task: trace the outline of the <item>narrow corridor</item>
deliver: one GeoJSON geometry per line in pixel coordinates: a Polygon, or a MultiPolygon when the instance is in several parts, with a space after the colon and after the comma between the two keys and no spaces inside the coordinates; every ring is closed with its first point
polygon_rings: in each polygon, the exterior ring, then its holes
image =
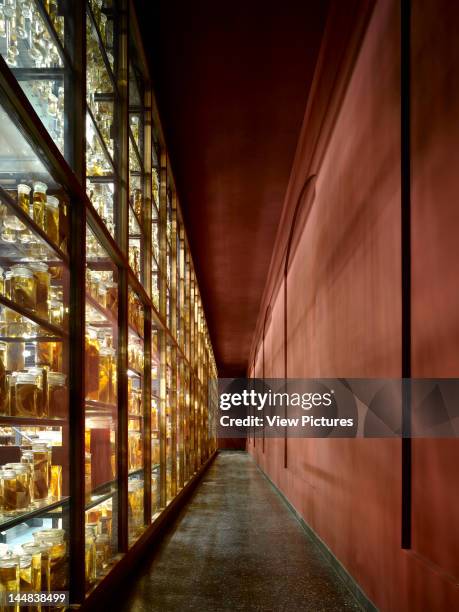
{"type": "Polygon", "coordinates": [[[347,589],[316,547],[309,539],[289,509],[257,468],[250,455],[240,452],[220,452],[172,529],[166,536],[153,557],[145,563],[142,572],[119,604],[119,610],[134,612],[180,612],[184,610],[220,612],[233,610],[254,611],[298,611],[325,612],[361,609],[347,589]]]}

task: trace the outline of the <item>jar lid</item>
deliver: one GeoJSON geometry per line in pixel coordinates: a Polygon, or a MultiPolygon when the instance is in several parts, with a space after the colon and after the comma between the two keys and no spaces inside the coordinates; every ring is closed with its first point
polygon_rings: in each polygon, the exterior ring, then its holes
{"type": "MultiPolygon", "coordinates": [[[[39,544],[35,542],[28,542],[23,544],[22,543],[21,547],[23,551],[30,555],[32,555],[40,553],[45,549],[44,545],[39,544]]],[[[46,547],[47,550],[50,547],[46,547]]]]}
{"type": "Polygon", "coordinates": [[[27,278],[31,278],[33,277],[33,273],[32,272],[29,268],[24,266],[20,264],[12,266],[11,271],[13,277],[18,276],[27,278]]]}
{"type": "Polygon", "coordinates": [[[101,356],[104,355],[108,355],[113,356],[116,352],[113,348],[107,347],[102,347],[99,352],[101,356]]]}
{"type": "Polygon", "coordinates": [[[49,268],[47,264],[43,262],[34,262],[29,264],[30,269],[37,272],[48,272],[49,268]]]}
{"type": "Polygon", "coordinates": [[[7,479],[12,478],[14,478],[16,475],[16,471],[12,469],[3,469],[1,475],[2,477],[7,479]]]}
{"type": "Polygon", "coordinates": [[[101,534],[96,537],[96,543],[101,543],[99,542],[105,543],[109,543],[111,540],[110,536],[107,534],[101,534]]]}
{"type": "Polygon", "coordinates": [[[22,372],[22,371],[16,373],[16,384],[32,383],[36,383],[37,381],[37,374],[36,374],[32,372],[22,372]]]}
{"type": "Polygon", "coordinates": [[[35,451],[39,451],[48,450],[50,449],[50,445],[46,442],[33,442],[32,445],[32,452],[35,451]]]}
{"type": "Polygon", "coordinates": [[[9,469],[13,470],[17,472],[29,472],[29,468],[26,464],[22,463],[8,463],[4,465],[4,469],[9,469]]]}
{"type": "Polygon", "coordinates": [[[31,190],[31,188],[30,186],[26,184],[21,183],[17,185],[17,189],[18,193],[24,193],[29,194],[31,190]]]}
{"type": "Polygon", "coordinates": [[[31,565],[32,559],[31,555],[27,554],[22,554],[24,555],[20,555],[19,560],[20,569],[29,567],[31,565]]]}
{"type": "Polygon", "coordinates": [[[35,539],[40,541],[53,540],[57,540],[55,539],[64,540],[65,530],[61,529],[46,529],[31,533],[35,539]]]}
{"type": "Polygon", "coordinates": [[[45,183],[38,181],[33,184],[34,191],[36,192],[45,194],[47,190],[47,186],[45,183]]]}
{"type": "Polygon", "coordinates": [[[18,566],[19,561],[17,557],[8,555],[7,555],[0,557],[0,567],[5,568],[10,568],[18,566]]]}
{"type": "Polygon", "coordinates": [[[66,375],[59,372],[55,372],[51,371],[49,372],[48,373],[48,384],[51,385],[61,385],[61,386],[65,385],[66,379],[66,375]]]}
{"type": "Polygon", "coordinates": [[[59,201],[57,197],[53,196],[47,196],[47,200],[46,202],[49,207],[54,208],[58,208],[59,204],[59,201]]]}

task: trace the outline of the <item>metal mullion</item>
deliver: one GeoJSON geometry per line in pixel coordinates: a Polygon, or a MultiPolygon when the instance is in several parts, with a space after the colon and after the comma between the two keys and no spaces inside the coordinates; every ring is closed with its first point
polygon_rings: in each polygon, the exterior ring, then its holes
{"type": "Polygon", "coordinates": [[[115,106],[115,123],[117,127],[114,161],[119,177],[116,193],[116,240],[123,255],[123,267],[120,268],[119,299],[118,391],[118,459],[119,545],[121,551],[125,552],[129,549],[128,524],[128,412],[127,376],[128,362],[128,286],[129,282],[128,253],[129,240],[128,235],[129,178],[128,121],[128,42],[127,38],[128,26],[128,9],[126,0],[120,0],[116,34],[115,59],[118,97],[118,102],[115,106]]]}
{"type": "Polygon", "coordinates": [[[172,425],[171,432],[172,466],[171,475],[172,489],[171,494],[173,498],[177,493],[177,455],[178,413],[177,374],[178,363],[177,360],[177,260],[177,248],[176,195],[174,190],[171,199],[171,247],[170,256],[171,276],[170,299],[170,331],[172,336],[175,340],[174,344],[171,348],[171,364],[172,370],[171,393],[173,401],[170,407],[171,411],[171,421],[172,425]]]}
{"type": "Polygon", "coordinates": [[[118,301],[119,305],[118,312],[118,443],[117,447],[118,459],[118,534],[119,550],[125,553],[128,549],[128,493],[127,489],[128,475],[128,404],[127,381],[128,357],[128,302],[127,297],[128,289],[127,272],[125,268],[119,268],[119,290],[118,301]]]}
{"type": "MultiPolygon", "coordinates": [[[[160,163],[159,223],[159,294],[159,313],[164,322],[167,318],[167,304],[165,272],[166,264],[166,247],[167,197],[167,158],[165,152],[162,152],[160,163]]],[[[166,326],[161,330],[160,337],[160,409],[160,462],[161,466],[160,471],[160,490],[161,506],[164,507],[167,501],[166,480],[167,459],[166,446],[166,365],[167,361],[166,344],[166,326]]]]}
{"type": "Polygon", "coordinates": [[[144,422],[143,433],[144,437],[143,441],[144,457],[144,524],[148,526],[151,522],[152,511],[151,496],[151,476],[152,472],[151,457],[151,337],[152,333],[151,322],[151,310],[144,306],[144,379],[143,400],[144,422]]]}

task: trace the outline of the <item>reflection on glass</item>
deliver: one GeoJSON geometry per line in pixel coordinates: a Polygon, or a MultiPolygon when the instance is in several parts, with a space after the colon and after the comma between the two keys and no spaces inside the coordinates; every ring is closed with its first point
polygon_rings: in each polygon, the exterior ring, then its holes
{"type": "Polygon", "coordinates": [[[101,572],[117,552],[117,528],[112,528],[113,514],[117,492],[116,480],[117,476],[116,454],[117,450],[117,394],[118,326],[118,286],[117,269],[92,233],[88,228],[87,235],[86,291],[86,387],[85,430],[85,483],[87,504],[86,519],[86,553],[85,560],[87,589],[100,579],[101,572]],[[109,545],[104,545],[105,556],[102,561],[101,542],[98,538],[102,535],[110,537],[109,545]]]}
{"type": "Polygon", "coordinates": [[[144,524],[144,511],[143,462],[144,426],[144,403],[143,399],[144,389],[144,307],[136,293],[129,288],[128,297],[128,321],[129,325],[128,340],[128,377],[127,382],[128,394],[128,470],[130,475],[136,475],[130,478],[128,483],[129,525],[129,541],[133,542],[141,532],[144,524]]]}
{"type": "Polygon", "coordinates": [[[49,15],[51,30],[49,30],[35,2],[31,0],[6,0],[0,4],[0,53],[13,71],[17,68],[28,68],[23,74],[17,73],[19,83],[44,125],[59,148],[63,151],[64,137],[64,110],[63,63],[55,36],[62,42],[64,38],[64,18],[58,15],[57,0],[48,0],[42,4],[49,15]]]}

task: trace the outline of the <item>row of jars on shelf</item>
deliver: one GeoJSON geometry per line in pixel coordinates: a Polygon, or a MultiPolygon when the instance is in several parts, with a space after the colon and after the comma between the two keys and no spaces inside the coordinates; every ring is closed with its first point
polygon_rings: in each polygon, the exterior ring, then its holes
{"type": "Polygon", "coordinates": [[[65,539],[65,532],[61,529],[54,528],[38,530],[32,533],[33,540],[12,548],[4,544],[0,544],[0,591],[16,593],[62,591],[67,587],[67,547],[65,539]]]}
{"type": "MultiPolygon", "coordinates": [[[[0,415],[33,418],[66,418],[68,407],[68,391],[66,385],[66,377],[63,373],[51,371],[46,367],[32,367],[19,371],[6,372],[0,362],[0,415]]],[[[0,361],[3,348],[0,342],[0,361]]]]}
{"type": "Polygon", "coordinates": [[[62,465],[52,465],[51,448],[45,443],[34,443],[28,448],[21,448],[21,462],[7,463],[0,467],[0,512],[6,516],[13,516],[40,506],[49,498],[60,499],[62,487],[62,465]]]}
{"type": "MultiPolygon", "coordinates": [[[[50,267],[42,262],[17,263],[5,272],[0,266],[0,294],[9,299],[17,305],[53,324],[60,327],[66,323],[67,315],[67,310],[64,306],[63,289],[61,285],[57,284],[51,285],[51,280],[55,274],[56,267],[50,267]]],[[[3,335],[12,336],[22,336],[27,335],[27,323],[20,314],[10,309],[5,309],[3,335]]]]}
{"type": "MultiPolygon", "coordinates": [[[[21,209],[43,230],[51,242],[59,247],[64,247],[66,235],[66,204],[57,197],[52,195],[47,195],[48,186],[42,182],[34,182],[33,189],[30,185],[23,183],[18,184],[16,193],[12,193],[21,209]]],[[[1,236],[3,241],[8,242],[25,242],[29,240],[25,225],[16,216],[12,211],[7,210],[3,217],[3,224],[1,236]]]]}

